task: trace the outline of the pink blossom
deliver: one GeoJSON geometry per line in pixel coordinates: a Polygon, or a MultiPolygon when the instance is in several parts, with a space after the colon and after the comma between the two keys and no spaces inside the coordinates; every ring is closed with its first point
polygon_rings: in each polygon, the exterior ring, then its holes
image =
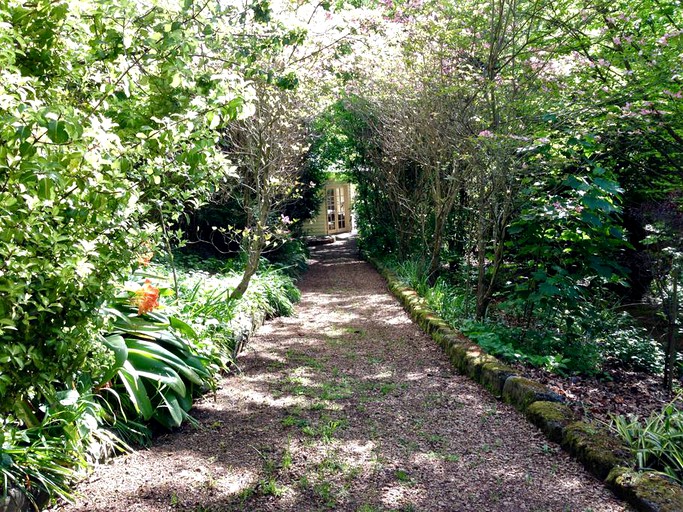
{"type": "Polygon", "coordinates": [[[495,137],[494,133],[488,130],[483,130],[477,135],[480,137],[493,138],[495,137]]]}

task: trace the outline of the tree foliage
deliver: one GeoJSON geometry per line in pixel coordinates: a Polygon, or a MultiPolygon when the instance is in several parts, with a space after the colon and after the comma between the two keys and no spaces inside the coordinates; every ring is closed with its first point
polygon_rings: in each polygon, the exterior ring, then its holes
{"type": "Polygon", "coordinates": [[[203,200],[225,176],[224,157],[216,147],[217,130],[241,111],[243,86],[228,57],[230,21],[239,14],[235,9],[188,2],[146,6],[138,3],[64,2],[39,1],[29,8],[18,2],[3,3],[0,37],[3,41],[0,70],[2,76],[0,114],[1,221],[0,316],[2,334],[0,390],[4,412],[28,398],[53,396],[56,387],[69,386],[96,347],[98,308],[112,292],[112,284],[123,279],[142,244],[156,236],[155,223],[178,214],[186,204],[203,200]],[[198,185],[190,189],[184,185],[189,181],[198,185]]]}
{"type": "Polygon", "coordinates": [[[400,28],[394,47],[386,50],[380,72],[354,90],[357,98],[345,104],[362,123],[364,169],[356,174],[361,195],[359,211],[364,243],[393,252],[400,260],[420,259],[433,284],[438,278],[464,280],[475,291],[477,319],[500,314],[532,329],[546,329],[572,343],[596,328],[594,310],[622,301],[657,300],[669,319],[680,271],[669,255],[676,253],[680,212],[681,72],[681,10],[677,2],[559,2],[508,0],[456,2],[437,0],[428,2],[391,2],[386,5],[387,24],[400,28]],[[657,245],[650,242],[655,233],[666,233],[657,245]],[[672,215],[660,214],[665,203],[672,215]]]}

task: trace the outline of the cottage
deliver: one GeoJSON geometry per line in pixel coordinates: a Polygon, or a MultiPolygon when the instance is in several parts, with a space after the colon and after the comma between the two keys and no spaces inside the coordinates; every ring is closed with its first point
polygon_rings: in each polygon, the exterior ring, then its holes
{"type": "Polygon", "coordinates": [[[351,211],[351,204],[354,194],[354,188],[352,184],[335,180],[328,180],[325,185],[325,189],[324,198],[317,215],[305,225],[304,230],[307,235],[314,236],[319,236],[330,235],[349,232],[353,230],[351,211]]]}

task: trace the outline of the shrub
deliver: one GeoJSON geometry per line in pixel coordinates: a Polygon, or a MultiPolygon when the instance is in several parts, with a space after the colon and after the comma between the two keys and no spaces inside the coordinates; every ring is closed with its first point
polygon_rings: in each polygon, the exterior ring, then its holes
{"type": "Polygon", "coordinates": [[[113,319],[108,334],[104,339],[105,345],[115,353],[115,364],[110,368],[109,378],[117,377],[116,389],[121,397],[120,403],[125,415],[146,420],[153,419],[167,428],[177,427],[188,418],[193,398],[200,390],[210,385],[212,377],[205,360],[197,355],[192,346],[184,337],[195,338],[196,334],[190,326],[178,318],[153,311],[159,291],[147,282],[135,292],[124,293],[104,309],[105,313],[113,319]],[[131,300],[137,300],[137,305],[131,305],[131,300]]]}
{"type": "Polygon", "coordinates": [[[656,471],[664,474],[676,481],[683,484],[683,413],[679,408],[682,395],[679,395],[659,413],[654,413],[648,418],[641,421],[634,417],[617,416],[613,418],[612,428],[629,447],[634,458],[636,467],[640,470],[656,471]]]}
{"type": "Polygon", "coordinates": [[[616,315],[610,310],[603,309],[604,301],[596,300],[597,304],[582,303],[573,310],[573,319],[567,332],[567,323],[563,321],[562,328],[549,322],[544,325],[534,324],[530,327],[514,325],[517,300],[509,300],[498,305],[499,310],[509,309],[498,314],[498,321],[476,322],[471,319],[474,309],[474,295],[463,286],[448,281],[449,275],[440,277],[433,286],[429,285],[424,264],[414,260],[399,262],[389,260],[384,262],[395,270],[400,279],[417,291],[442,318],[471,338],[491,354],[509,361],[516,361],[542,368],[558,374],[573,374],[594,375],[604,371],[607,363],[655,374],[661,372],[663,365],[663,352],[656,340],[649,336],[645,329],[636,327],[632,318],[626,314],[616,315]]]}
{"type": "Polygon", "coordinates": [[[602,335],[595,338],[603,356],[607,361],[614,360],[621,366],[639,371],[643,371],[653,374],[660,374],[664,367],[664,353],[658,341],[648,334],[646,329],[627,325],[613,329],[605,329],[602,335]]]}

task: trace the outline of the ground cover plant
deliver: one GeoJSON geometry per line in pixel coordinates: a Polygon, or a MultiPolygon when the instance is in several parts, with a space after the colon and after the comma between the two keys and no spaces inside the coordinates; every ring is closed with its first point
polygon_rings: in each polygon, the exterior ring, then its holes
{"type": "Polygon", "coordinates": [[[659,413],[654,413],[647,418],[641,419],[630,417],[618,416],[614,419],[613,430],[625,441],[635,457],[639,469],[660,472],[679,483],[683,483],[683,445],[681,441],[683,434],[683,417],[679,407],[681,398],[680,394],[659,413]]]}

